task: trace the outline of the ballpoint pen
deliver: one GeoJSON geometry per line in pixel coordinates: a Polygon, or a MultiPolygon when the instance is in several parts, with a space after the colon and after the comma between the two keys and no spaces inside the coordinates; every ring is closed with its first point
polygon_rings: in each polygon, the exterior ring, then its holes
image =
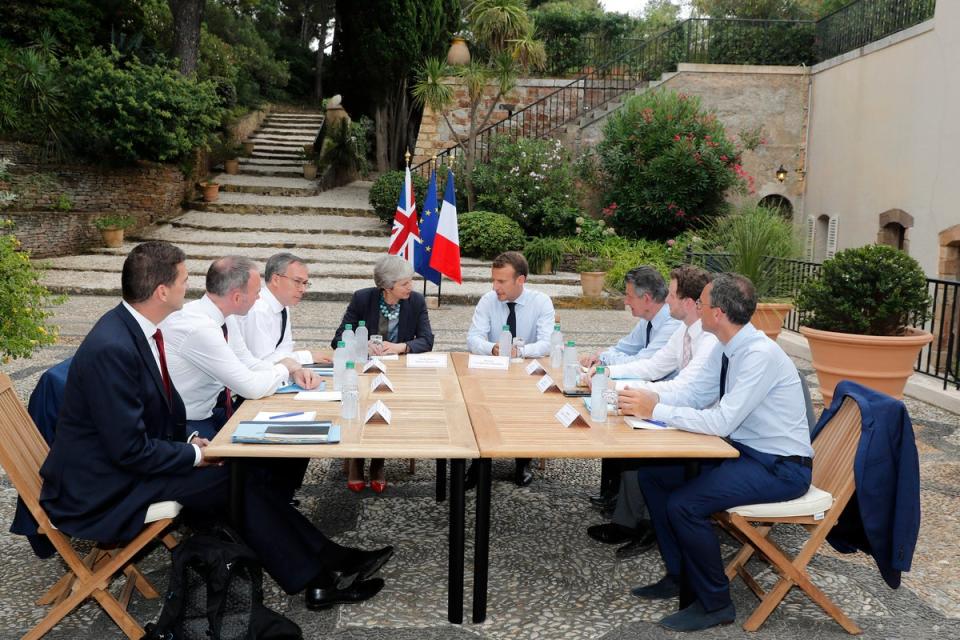
{"type": "Polygon", "coordinates": [[[305,412],[299,411],[297,412],[292,412],[275,415],[268,418],[271,420],[292,417],[301,415],[305,412]]]}

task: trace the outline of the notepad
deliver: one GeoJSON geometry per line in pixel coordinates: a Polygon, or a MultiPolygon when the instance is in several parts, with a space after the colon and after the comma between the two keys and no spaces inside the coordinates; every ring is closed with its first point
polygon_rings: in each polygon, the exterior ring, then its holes
{"type": "Polygon", "coordinates": [[[329,421],[305,421],[297,423],[289,422],[281,424],[259,421],[246,421],[239,424],[232,437],[233,443],[266,444],[333,444],[340,441],[340,428],[329,421]]]}
{"type": "Polygon", "coordinates": [[[301,401],[330,402],[336,402],[341,400],[341,391],[301,391],[294,396],[294,400],[301,401]]]}
{"type": "Polygon", "coordinates": [[[667,425],[659,421],[655,421],[628,416],[624,418],[626,423],[630,426],[635,429],[660,430],[676,430],[677,427],[667,425]]]}

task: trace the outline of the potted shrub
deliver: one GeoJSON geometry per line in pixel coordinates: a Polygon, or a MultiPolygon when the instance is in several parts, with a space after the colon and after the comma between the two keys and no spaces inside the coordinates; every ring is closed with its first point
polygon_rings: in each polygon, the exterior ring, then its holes
{"type": "Polygon", "coordinates": [[[611,267],[611,260],[605,257],[588,255],[581,257],[578,263],[578,269],[580,273],[581,284],[583,296],[588,297],[599,297],[603,291],[603,287],[607,269],[611,267]]]}
{"type": "Polygon", "coordinates": [[[784,318],[793,308],[791,301],[793,292],[791,273],[787,260],[799,257],[802,246],[790,222],[771,209],[760,206],[746,206],[737,209],[733,214],[717,220],[712,226],[708,240],[710,245],[722,247],[729,255],[728,270],[747,276],[755,285],[758,302],[757,309],[750,322],[774,341],[779,336],[784,318]]]}
{"type": "Polygon", "coordinates": [[[124,237],[124,230],[134,224],[135,220],[131,215],[114,214],[97,217],[94,221],[94,224],[101,234],[105,246],[111,248],[118,248],[122,246],[124,237]]]}
{"type": "Polygon", "coordinates": [[[526,244],[523,252],[528,262],[531,271],[541,275],[546,275],[554,272],[559,265],[564,253],[564,244],[560,239],[541,237],[532,239],[526,244]]]}
{"type": "Polygon", "coordinates": [[[251,156],[253,152],[255,147],[255,143],[251,141],[242,141],[243,153],[247,156],[251,156]]]}
{"type": "Polygon", "coordinates": [[[224,167],[225,173],[231,175],[235,175],[239,173],[239,160],[236,158],[229,158],[224,161],[224,167]]]}
{"type": "Polygon", "coordinates": [[[215,202],[218,198],[220,184],[212,181],[205,181],[200,183],[199,183],[202,193],[203,200],[206,202],[215,202]]]}
{"type": "Polygon", "coordinates": [[[933,335],[909,325],[922,325],[929,315],[930,301],[926,276],[917,261],[905,253],[886,245],[873,245],[841,251],[823,263],[819,278],[804,283],[797,296],[797,307],[804,315],[800,332],[807,338],[825,405],[829,407],[836,384],[842,379],[852,380],[897,398],[901,397],[906,381],[913,372],[913,365],[921,348],[932,341],[933,335]]]}

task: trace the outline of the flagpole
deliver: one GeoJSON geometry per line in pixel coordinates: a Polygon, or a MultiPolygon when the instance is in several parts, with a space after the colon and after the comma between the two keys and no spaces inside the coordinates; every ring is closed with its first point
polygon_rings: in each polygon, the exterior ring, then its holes
{"type": "MultiPolygon", "coordinates": [[[[443,277],[441,273],[440,280],[437,284],[438,288],[438,297],[437,308],[439,309],[441,302],[441,291],[442,279],[443,277]]],[[[434,154],[431,159],[431,164],[433,171],[436,171],[437,165],[437,155],[434,154]]]]}

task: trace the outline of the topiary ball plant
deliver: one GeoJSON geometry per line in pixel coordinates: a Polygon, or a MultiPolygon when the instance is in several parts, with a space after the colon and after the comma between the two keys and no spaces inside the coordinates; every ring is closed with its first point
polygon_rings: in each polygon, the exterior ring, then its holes
{"type": "Polygon", "coordinates": [[[823,263],[819,278],[803,283],[796,300],[797,309],[806,316],[803,324],[814,329],[843,333],[885,336],[904,335],[907,325],[921,325],[928,317],[931,303],[928,293],[926,276],[917,261],[905,253],[886,245],[871,245],[842,251],[823,263]]]}
{"type": "MultiPolygon", "coordinates": [[[[368,200],[377,215],[382,221],[389,223],[393,221],[401,191],[403,187],[406,172],[400,171],[390,171],[377,178],[371,187],[368,200]]],[[[412,180],[417,206],[418,215],[420,213],[426,192],[427,186],[427,180],[418,174],[412,173],[412,180]]]]}
{"type": "Polygon", "coordinates": [[[485,211],[474,211],[459,215],[459,238],[461,250],[464,255],[484,259],[490,259],[505,251],[515,250],[519,251],[524,247],[525,237],[519,224],[507,216],[497,213],[485,211]]]}

